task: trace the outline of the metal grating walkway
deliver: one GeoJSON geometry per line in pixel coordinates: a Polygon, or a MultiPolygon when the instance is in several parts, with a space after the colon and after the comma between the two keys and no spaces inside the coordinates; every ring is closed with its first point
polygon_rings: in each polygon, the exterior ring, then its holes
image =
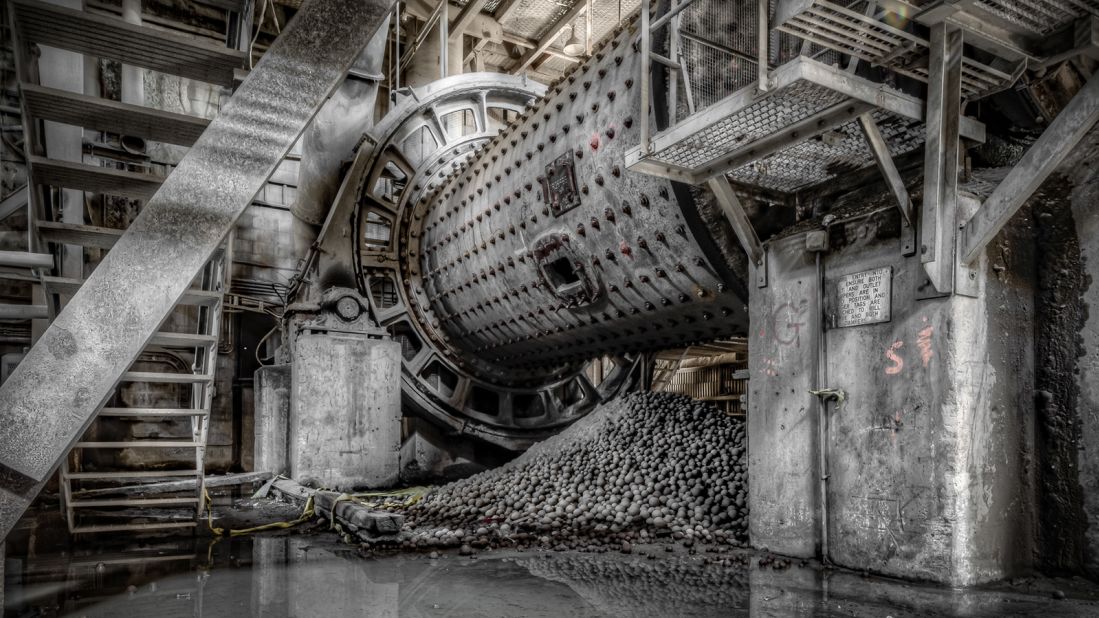
{"type": "MultiPolygon", "coordinates": [[[[780,4],[780,11],[776,16],[775,29],[840,52],[852,55],[873,65],[886,67],[898,73],[926,82],[928,78],[927,57],[929,49],[928,40],[873,17],[858,13],[837,3],[823,0],[816,0],[805,4],[786,2],[780,4]]],[[[969,58],[962,60],[962,87],[964,95],[975,98],[1005,88],[1016,80],[1014,75],[969,58]]]]}
{"type": "MultiPolygon", "coordinates": [[[[738,180],[761,188],[788,192],[826,180],[852,168],[871,165],[872,160],[854,122],[862,114],[874,111],[876,119],[889,129],[883,132],[891,151],[898,155],[922,146],[924,103],[919,99],[805,57],[798,57],[774,71],[770,90],[760,92],[754,84],[651,138],[652,151],[645,157],[640,146],[628,152],[626,162],[629,169],[697,184],[728,171],[738,180]]],[[[984,140],[984,126],[970,119],[962,119],[962,136],[978,141],[984,140]]]]}

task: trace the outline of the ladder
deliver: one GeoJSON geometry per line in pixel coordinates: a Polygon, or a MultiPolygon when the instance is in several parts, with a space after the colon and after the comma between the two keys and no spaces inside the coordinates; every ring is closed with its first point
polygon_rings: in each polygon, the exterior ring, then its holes
{"type": "MultiPolygon", "coordinates": [[[[42,136],[51,129],[41,121],[121,136],[188,147],[194,143],[210,123],[208,119],[73,92],[43,84],[39,77],[52,71],[26,52],[34,44],[111,60],[232,89],[239,81],[246,54],[210,42],[127,22],[120,19],[27,0],[11,0],[8,25],[14,28],[14,52],[20,87],[28,178],[29,243],[26,252],[0,252],[0,266],[20,266],[35,284],[36,303],[8,306],[7,312],[21,319],[53,320],[133,219],[129,216],[118,230],[89,220],[87,207],[75,223],[71,206],[63,213],[63,191],[78,191],[143,201],[151,198],[165,178],[139,156],[137,164],[97,152],[99,162],[87,160],[87,144],[80,143],[83,156],[54,157],[42,136]]],[[[61,503],[68,529],[73,533],[194,528],[204,512],[204,461],[211,415],[224,291],[228,290],[228,239],[216,252],[122,378],[85,433],[59,467],[61,503]],[[142,495],[142,486],[160,481],[193,479],[195,488],[164,495],[142,495]]]]}
{"type": "MultiPolygon", "coordinates": [[[[205,267],[196,285],[187,293],[166,322],[190,322],[194,327],[191,333],[165,329],[154,334],[145,351],[125,374],[108,404],[101,408],[89,429],[64,460],[60,470],[61,502],[69,532],[77,533],[184,528],[193,528],[203,515],[205,503],[204,464],[211,415],[224,290],[228,288],[225,251],[221,249],[205,267]],[[194,489],[165,495],[143,496],[142,485],[181,478],[194,478],[194,489]],[[148,371],[144,366],[166,356],[190,360],[190,365],[181,371],[148,371]],[[124,390],[136,386],[159,401],[151,405],[127,400],[124,390]],[[177,313],[193,313],[193,319],[176,320],[177,313]],[[187,513],[185,521],[180,518],[181,508],[187,513]],[[174,394],[176,402],[163,402],[174,394]]],[[[55,284],[57,278],[47,278],[43,285],[52,296],[80,286],[78,280],[55,284]]]]}

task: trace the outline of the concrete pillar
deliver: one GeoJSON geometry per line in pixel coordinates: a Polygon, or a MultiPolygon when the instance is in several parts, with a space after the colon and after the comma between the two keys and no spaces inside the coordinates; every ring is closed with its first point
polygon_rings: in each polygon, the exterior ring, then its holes
{"type": "Polygon", "coordinates": [[[752,291],[751,308],[749,429],[751,544],[796,556],[812,556],[822,542],[822,516],[826,520],[827,557],[839,565],[894,576],[966,585],[1012,576],[1032,565],[1034,512],[1033,451],[1033,259],[1028,243],[1006,241],[1000,259],[1011,277],[999,277],[982,262],[979,298],[960,296],[925,298],[928,287],[917,256],[903,258],[900,253],[895,211],[835,225],[830,237],[843,245],[823,254],[826,359],[821,387],[843,390],[844,401],[828,403],[824,471],[819,466],[818,412],[814,395],[818,308],[816,256],[806,251],[803,233],[770,244],[768,287],[752,291]],[[887,267],[891,308],[883,322],[842,327],[841,277],[887,267]],[[827,510],[820,510],[820,478],[826,478],[827,510]]]}
{"type": "Polygon", "coordinates": [[[794,238],[776,243],[768,254],[769,280],[767,288],[752,291],[749,305],[752,334],[750,340],[749,365],[751,370],[748,423],[749,447],[749,472],[750,537],[755,545],[781,554],[806,557],[816,555],[819,549],[818,486],[814,463],[817,459],[817,419],[809,390],[813,384],[813,334],[808,324],[818,310],[814,288],[815,268],[812,255],[800,250],[804,245],[803,238],[794,238]]]}
{"type": "Polygon", "coordinates": [[[290,416],[289,457],[291,477],[301,483],[346,490],[367,487],[382,487],[396,484],[399,472],[400,428],[400,380],[401,348],[398,342],[370,338],[360,334],[328,332],[299,334],[293,345],[290,416]]]}
{"type": "MultiPolygon", "coordinates": [[[[1049,272],[1048,283],[1042,290],[1053,303],[1053,310],[1048,312],[1049,322],[1043,324],[1044,334],[1051,335],[1048,347],[1052,357],[1043,360],[1044,369],[1053,384],[1042,384],[1050,400],[1043,411],[1041,419],[1048,441],[1061,446],[1058,456],[1046,458],[1045,477],[1056,481],[1046,488],[1057,511],[1049,518],[1059,520],[1052,526],[1043,525],[1047,546],[1058,553],[1069,554],[1077,543],[1082,544],[1083,565],[1091,578],[1099,577],[1099,359],[1099,310],[1099,240],[1099,172],[1093,163],[1099,147],[1099,135],[1094,129],[1077,150],[1074,160],[1065,161],[1064,168],[1071,170],[1068,214],[1061,212],[1061,208],[1042,208],[1038,221],[1053,250],[1042,256],[1041,267],[1049,272]],[[1073,538],[1073,527],[1080,529],[1080,541],[1073,538]],[[1072,470],[1078,467],[1078,479],[1073,479],[1072,470]],[[1079,438],[1073,434],[1078,422],[1079,438]]],[[[1064,559],[1047,561],[1048,567],[1073,568],[1064,559]]]]}
{"type": "Polygon", "coordinates": [[[291,365],[286,364],[266,366],[256,370],[255,376],[254,453],[254,471],[267,471],[277,474],[285,474],[289,473],[288,448],[289,420],[291,378],[291,365]]]}

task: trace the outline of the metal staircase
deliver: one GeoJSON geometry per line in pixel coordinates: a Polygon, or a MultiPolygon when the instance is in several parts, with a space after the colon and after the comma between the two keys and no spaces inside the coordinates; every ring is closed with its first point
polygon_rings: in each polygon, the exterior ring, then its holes
{"type": "MultiPolygon", "coordinates": [[[[43,69],[24,55],[28,44],[40,44],[93,56],[132,62],[142,67],[231,87],[245,58],[242,52],[101,16],[35,2],[12,2],[10,15],[21,39],[15,50],[25,131],[30,197],[30,246],[46,252],[0,257],[0,264],[23,264],[31,268],[46,300],[44,308],[23,311],[52,320],[84,283],[85,278],[124,234],[126,230],[64,221],[56,201],[48,198],[57,191],[68,189],[146,201],[154,195],[166,177],[109,158],[75,161],[52,158],[47,139],[42,139],[41,120],[132,138],[190,147],[210,124],[210,120],[35,84],[43,69]],[[76,253],[81,272],[56,274],[59,265],[76,253]]],[[[204,509],[204,458],[208,437],[224,291],[228,289],[225,245],[214,255],[133,364],[60,466],[61,503],[69,530],[74,533],[195,527],[204,509]],[[143,498],[142,485],[169,479],[193,478],[193,490],[143,498]],[[124,391],[136,389],[154,394],[155,405],[128,405],[124,391]],[[176,359],[175,366],[155,372],[146,370],[150,358],[176,359]]]]}
{"type": "MultiPolygon", "coordinates": [[[[6,535],[72,449],[78,448],[82,459],[102,448],[145,449],[128,439],[85,434],[120,414],[143,421],[186,418],[192,421],[190,435],[157,443],[178,442],[195,449],[195,465],[177,473],[201,477],[201,449],[211,397],[224,254],[218,251],[242,214],[392,9],[389,0],[307,0],[247,76],[240,80],[245,54],[191,38],[113,18],[26,0],[7,0],[20,81],[29,93],[22,101],[31,185],[29,194],[34,232],[28,253],[41,254],[38,244],[82,242],[81,252],[110,247],[90,274],[66,251],[61,270],[38,278],[42,299],[73,295],[56,313],[48,306],[51,322],[0,388],[0,540],[6,535]],[[237,85],[232,96],[200,135],[197,121],[121,103],[88,101],[78,94],[51,92],[65,79],[42,80],[31,51],[35,43],[53,55],[60,49],[228,87],[237,85]],[[192,145],[170,174],[161,179],[147,172],[89,166],[80,155],[80,140],[62,156],[44,150],[37,132],[39,120],[47,118],[192,145]],[[50,209],[59,194],[67,207],[83,190],[148,200],[122,233],[89,224],[79,208],[50,209]],[[118,388],[137,382],[189,386],[190,399],[178,406],[118,405],[118,388]],[[152,344],[194,349],[189,371],[154,371],[135,364],[152,344]],[[165,330],[166,322],[178,311],[192,311],[194,331],[165,330]]],[[[130,497],[88,498],[93,489],[78,495],[67,485],[66,508],[94,510],[129,507],[130,497]]],[[[158,498],[142,506],[193,506],[200,511],[198,487],[194,496],[158,498]]],[[[68,467],[67,482],[118,481],[76,477],[109,470],[68,467]]],[[[88,524],[87,531],[126,524],[88,524]]],[[[195,522],[142,522],[190,525],[195,522]]],[[[75,530],[85,526],[74,517],[75,530]]]]}
{"type": "MultiPolygon", "coordinates": [[[[184,297],[177,308],[195,314],[193,332],[158,331],[130,370],[123,374],[118,388],[106,405],[99,410],[96,420],[63,462],[60,471],[62,505],[69,530],[74,533],[182,528],[194,527],[204,511],[204,462],[213,402],[218,343],[222,317],[222,296],[228,287],[225,251],[219,251],[204,269],[198,285],[184,297]],[[174,405],[124,406],[122,388],[142,384],[145,389],[158,388],[177,395],[174,405]],[[166,354],[190,360],[190,371],[137,371],[136,367],[147,363],[148,358],[166,354]],[[194,489],[151,497],[143,496],[142,485],[182,478],[194,479],[194,489]],[[137,465],[118,465],[133,451],[152,452],[137,465]]],[[[81,282],[69,281],[62,285],[46,282],[46,290],[59,296],[81,282]]]]}

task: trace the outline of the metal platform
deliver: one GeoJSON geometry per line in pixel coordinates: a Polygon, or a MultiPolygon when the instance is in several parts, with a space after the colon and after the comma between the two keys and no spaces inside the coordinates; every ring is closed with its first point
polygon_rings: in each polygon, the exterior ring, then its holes
{"type": "Polygon", "coordinates": [[[1041,59],[1059,47],[1063,50],[1080,48],[1084,38],[1094,40],[1095,23],[1099,15],[1099,0],[964,0],[960,1],[924,0],[917,2],[898,0],[878,2],[894,14],[912,15],[914,20],[927,26],[942,23],[965,30],[967,43],[1008,60],[1025,60],[1033,62],[1041,59]]]}
{"type": "MultiPolygon", "coordinates": [[[[697,184],[726,172],[739,181],[766,189],[788,192],[830,179],[839,173],[874,164],[856,121],[859,116],[872,111],[894,156],[919,148],[923,142],[924,101],[806,57],[798,57],[770,73],[770,89],[761,92],[755,84],[745,87],[718,103],[653,136],[649,155],[645,156],[641,145],[627,152],[628,169],[697,184]]],[[[976,141],[984,141],[984,125],[968,118],[961,121],[961,136],[976,141]]]]}
{"type": "Polygon", "coordinates": [[[144,26],[129,24],[118,18],[92,14],[31,0],[11,0],[15,29],[23,41],[43,44],[97,57],[106,58],[132,65],[227,87],[233,87],[235,71],[243,67],[247,56],[244,52],[228,49],[210,42],[144,26]]]}
{"type": "Polygon", "coordinates": [[[37,118],[98,130],[186,146],[192,145],[210,123],[208,119],[149,108],[27,83],[22,83],[20,87],[29,114],[37,118]]]}
{"type": "MultiPolygon", "coordinates": [[[[905,21],[887,19],[892,13],[884,13],[882,19],[854,11],[840,3],[823,0],[794,0],[779,3],[776,10],[774,29],[819,45],[889,69],[903,75],[927,82],[929,78],[927,58],[929,53],[929,40],[891,24],[905,21]]],[[[1007,72],[970,58],[962,58],[962,90],[965,97],[978,98],[1003,89],[1015,82],[1026,63],[1019,63],[1007,72]]],[[[850,5],[865,5],[863,1],[855,2],[846,1],[850,5]]]]}
{"type": "Polygon", "coordinates": [[[158,190],[164,181],[163,177],[94,165],[66,161],[30,155],[27,162],[34,184],[68,188],[107,194],[141,200],[149,200],[158,190]]]}

